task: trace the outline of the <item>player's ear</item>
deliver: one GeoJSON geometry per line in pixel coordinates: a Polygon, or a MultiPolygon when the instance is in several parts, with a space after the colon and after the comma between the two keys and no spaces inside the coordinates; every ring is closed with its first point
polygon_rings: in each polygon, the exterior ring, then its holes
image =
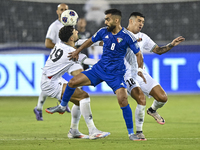
{"type": "Polygon", "coordinates": [[[119,18],[115,18],[115,23],[119,23],[119,18]]]}

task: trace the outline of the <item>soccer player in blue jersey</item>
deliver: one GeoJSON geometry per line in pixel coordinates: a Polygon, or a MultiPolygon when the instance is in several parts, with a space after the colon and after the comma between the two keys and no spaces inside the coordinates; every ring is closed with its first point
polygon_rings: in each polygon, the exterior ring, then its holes
{"type": "MultiPolygon", "coordinates": [[[[91,68],[73,77],[69,82],[63,95],[61,104],[55,107],[48,108],[48,111],[52,113],[59,112],[63,113],[71,97],[74,92],[76,87],[87,85],[91,85],[95,86],[104,81],[111,87],[113,91],[117,96],[118,102],[122,110],[123,115],[127,128],[130,140],[136,141],[140,141],[141,139],[137,137],[134,133],[133,128],[132,111],[128,103],[126,85],[124,81],[124,75],[126,70],[124,63],[124,58],[128,47],[133,51],[137,58],[138,66],[139,68],[143,68],[143,58],[136,40],[131,32],[122,27],[121,26],[121,12],[116,9],[110,9],[105,11],[105,23],[107,27],[104,27],[98,30],[91,38],[86,41],[74,52],[70,53],[69,57],[75,61],[78,60],[78,55],[80,51],[90,46],[95,42],[102,40],[104,42],[103,49],[103,53],[101,59],[91,68]]],[[[142,77],[145,82],[146,81],[141,71],[137,74],[142,77]]]]}

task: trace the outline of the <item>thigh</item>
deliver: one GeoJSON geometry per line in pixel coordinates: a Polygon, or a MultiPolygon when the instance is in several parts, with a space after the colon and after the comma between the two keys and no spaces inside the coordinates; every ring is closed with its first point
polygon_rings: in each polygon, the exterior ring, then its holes
{"type": "Polygon", "coordinates": [[[155,85],[157,86],[153,87],[150,93],[151,96],[155,99],[160,102],[166,102],[168,98],[167,99],[167,95],[163,88],[159,85],[155,85]]]}
{"type": "Polygon", "coordinates": [[[79,73],[79,74],[75,76],[70,80],[68,84],[69,84],[70,87],[75,88],[81,86],[87,85],[91,85],[91,81],[90,80],[85,74],[81,73],[79,73]]]}
{"type": "Polygon", "coordinates": [[[137,75],[137,80],[142,90],[146,96],[151,97],[150,94],[151,90],[156,86],[160,84],[154,79],[146,72],[143,73],[143,74],[147,82],[146,84],[139,75],[138,77],[137,75]]]}
{"type": "Polygon", "coordinates": [[[95,69],[91,68],[87,69],[88,70],[81,72],[90,80],[90,84],[88,85],[92,85],[95,86],[102,82],[103,81],[102,78],[101,73],[100,75],[98,71],[98,74],[95,69]]]}

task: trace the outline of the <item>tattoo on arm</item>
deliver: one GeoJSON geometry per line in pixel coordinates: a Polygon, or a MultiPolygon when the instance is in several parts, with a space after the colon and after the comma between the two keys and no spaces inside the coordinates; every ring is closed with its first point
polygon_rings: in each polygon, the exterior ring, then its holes
{"type": "Polygon", "coordinates": [[[168,51],[172,48],[175,47],[170,43],[166,45],[161,47],[156,47],[154,50],[154,51],[156,54],[160,54],[160,55],[167,52],[168,51]]]}

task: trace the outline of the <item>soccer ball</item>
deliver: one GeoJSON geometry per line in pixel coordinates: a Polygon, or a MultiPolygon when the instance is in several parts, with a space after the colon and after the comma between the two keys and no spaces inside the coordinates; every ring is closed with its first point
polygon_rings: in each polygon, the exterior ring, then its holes
{"type": "Polygon", "coordinates": [[[61,15],[61,23],[65,26],[75,26],[77,24],[78,18],[78,14],[73,10],[65,10],[61,15]]]}

